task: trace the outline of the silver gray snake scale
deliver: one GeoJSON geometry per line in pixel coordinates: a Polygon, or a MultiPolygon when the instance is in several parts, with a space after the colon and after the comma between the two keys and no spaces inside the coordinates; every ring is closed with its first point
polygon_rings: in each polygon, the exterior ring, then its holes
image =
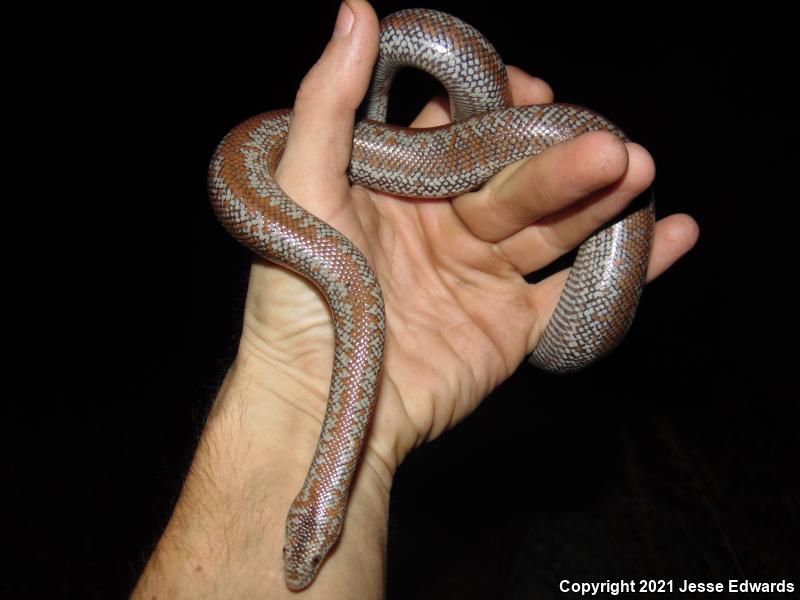
{"type": "MultiPolygon", "coordinates": [[[[331,308],[335,332],[335,349],[329,397],[322,430],[305,483],[290,508],[286,523],[285,580],[292,590],[310,585],[342,529],[350,487],[377,397],[386,328],[382,296],[378,280],[362,252],[342,234],[292,201],[273,178],[285,145],[292,112],[280,109],[248,119],[225,136],[212,157],[209,175],[210,198],[219,220],[235,238],[260,256],[294,270],[313,282],[324,294],[331,308]]],[[[445,199],[476,188],[507,165],[588,131],[605,130],[627,140],[618,128],[596,112],[573,105],[554,104],[512,107],[506,69],[492,45],[476,30],[448,14],[415,8],[393,14],[381,21],[381,51],[368,98],[367,119],[356,125],[350,168],[351,182],[405,197],[445,199]],[[396,71],[406,65],[423,69],[441,81],[449,92],[454,124],[430,129],[407,129],[384,124],[389,88],[396,71]]],[[[575,371],[611,351],[623,337],[632,321],[644,283],[654,223],[652,195],[648,204],[594,234],[581,245],[556,309],[530,359],[538,367],[555,372],[575,371]]]]}

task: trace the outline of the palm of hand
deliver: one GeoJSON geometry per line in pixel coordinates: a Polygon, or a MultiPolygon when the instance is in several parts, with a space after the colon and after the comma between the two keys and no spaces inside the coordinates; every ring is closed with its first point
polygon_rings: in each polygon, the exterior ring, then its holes
{"type": "MultiPolygon", "coordinates": [[[[375,270],[383,289],[387,318],[387,334],[382,384],[369,446],[392,471],[413,447],[440,434],[470,413],[491,390],[510,375],[535,344],[539,331],[532,335],[542,297],[504,256],[496,244],[482,241],[470,232],[447,199],[425,201],[408,200],[355,187],[343,190],[323,219],[334,225],[361,248],[375,270]]],[[[322,295],[307,281],[274,264],[258,261],[253,268],[244,337],[259,337],[259,345],[283,356],[313,383],[316,392],[295,401],[304,404],[307,411],[322,418],[332,362],[333,334],[329,310],[322,295]]],[[[313,192],[306,181],[299,181],[297,186],[283,180],[284,189],[298,199],[313,192]]]]}
{"type": "MultiPolygon", "coordinates": [[[[346,177],[354,114],[369,81],[369,63],[354,63],[353,86],[341,86],[328,74],[330,56],[324,55],[301,84],[285,151],[276,178],[290,197],[349,237],[364,253],[378,276],[386,304],[387,332],[382,384],[366,452],[381,461],[391,474],[412,448],[434,437],[469,414],[490,391],[511,374],[527,353],[533,350],[559,295],[567,273],[558,273],[533,286],[525,282],[523,275],[537,270],[578,245],[589,234],[616,215],[651,184],[655,172],[649,154],[637,144],[624,144],[609,133],[590,133],[505,168],[479,190],[452,200],[407,200],[350,186],[346,177]],[[335,90],[348,92],[338,105],[320,101],[331,98],[335,90]]],[[[327,398],[333,350],[333,329],[326,301],[306,280],[274,264],[256,261],[251,275],[242,342],[288,371],[308,394],[288,401],[321,425],[327,398]]],[[[657,223],[648,280],[660,274],[692,246],[697,236],[696,224],[686,215],[675,215],[657,223]]],[[[553,102],[550,86],[510,66],[508,71],[515,105],[553,102]]],[[[442,100],[430,102],[412,126],[434,126],[450,121],[442,100]]],[[[334,40],[326,52],[340,51],[334,40]]]]}

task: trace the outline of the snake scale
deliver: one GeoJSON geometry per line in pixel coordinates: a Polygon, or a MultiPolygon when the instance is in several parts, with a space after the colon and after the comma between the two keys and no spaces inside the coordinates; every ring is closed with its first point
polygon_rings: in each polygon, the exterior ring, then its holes
{"type": "MultiPolygon", "coordinates": [[[[227,134],[214,152],[209,171],[210,199],[220,221],[234,237],[258,255],[292,269],[312,281],[325,295],[334,318],[335,348],[329,397],[322,430],[305,483],[288,511],[284,552],[285,581],[290,589],[301,589],[311,584],[327,554],[338,538],[344,521],[349,489],[378,394],[386,324],[379,281],[361,251],[345,236],[292,201],[275,182],[274,173],[282,155],[292,114],[290,110],[277,110],[247,120],[227,134]]],[[[495,49],[479,32],[453,16],[431,10],[413,9],[391,14],[381,22],[380,54],[368,97],[367,119],[356,125],[350,165],[350,182],[404,197],[445,198],[473,190],[505,166],[588,131],[605,130],[627,140],[622,131],[599,114],[574,105],[554,104],[512,107],[507,72],[495,49]],[[429,129],[409,129],[384,124],[390,86],[396,72],[407,65],[423,69],[443,83],[450,96],[453,124],[429,129]]],[[[592,235],[580,248],[554,313],[529,361],[551,372],[576,371],[616,347],[633,319],[644,282],[654,223],[652,194],[647,204],[592,235]]]]}

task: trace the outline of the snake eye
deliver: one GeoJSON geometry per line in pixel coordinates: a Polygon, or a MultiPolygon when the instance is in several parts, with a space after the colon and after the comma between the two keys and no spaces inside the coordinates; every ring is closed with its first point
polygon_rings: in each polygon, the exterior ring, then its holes
{"type": "Polygon", "coordinates": [[[317,554],[312,559],[312,564],[315,566],[319,564],[322,558],[321,555],[317,554]]]}

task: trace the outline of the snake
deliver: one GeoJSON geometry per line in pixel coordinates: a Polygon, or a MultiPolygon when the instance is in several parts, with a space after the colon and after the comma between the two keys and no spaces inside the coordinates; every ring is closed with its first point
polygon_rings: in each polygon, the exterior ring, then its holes
{"type": "MultiPolygon", "coordinates": [[[[276,182],[275,174],[286,143],[292,112],[286,109],[263,113],[236,126],[222,139],[211,158],[208,179],[209,196],[217,218],[233,237],[261,257],[299,273],[320,289],[330,307],[335,337],[330,389],[320,435],[304,484],[288,510],[283,551],[284,577],[287,587],[297,591],[310,585],[339,537],[344,522],[349,493],[378,395],[387,323],[379,280],[364,254],[346,236],[293,201],[276,182]]],[[[604,130],[628,142],[627,136],[604,116],[574,104],[555,103],[513,107],[507,70],[492,44],[472,26],[449,14],[425,9],[406,9],[381,20],[379,54],[367,97],[365,118],[355,125],[349,171],[350,183],[406,198],[450,198],[477,188],[504,167],[587,132],[604,130]],[[421,69],[441,82],[449,94],[452,123],[435,128],[405,128],[387,124],[388,93],[397,72],[406,66],[421,69]]],[[[580,245],[555,309],[529,361],[547,372],[568,373],[582,368],[615,349],[631,325],[644,284],[654,225],[654,202],[651,190],[644,204],[594,233],[580,245]]]]}

